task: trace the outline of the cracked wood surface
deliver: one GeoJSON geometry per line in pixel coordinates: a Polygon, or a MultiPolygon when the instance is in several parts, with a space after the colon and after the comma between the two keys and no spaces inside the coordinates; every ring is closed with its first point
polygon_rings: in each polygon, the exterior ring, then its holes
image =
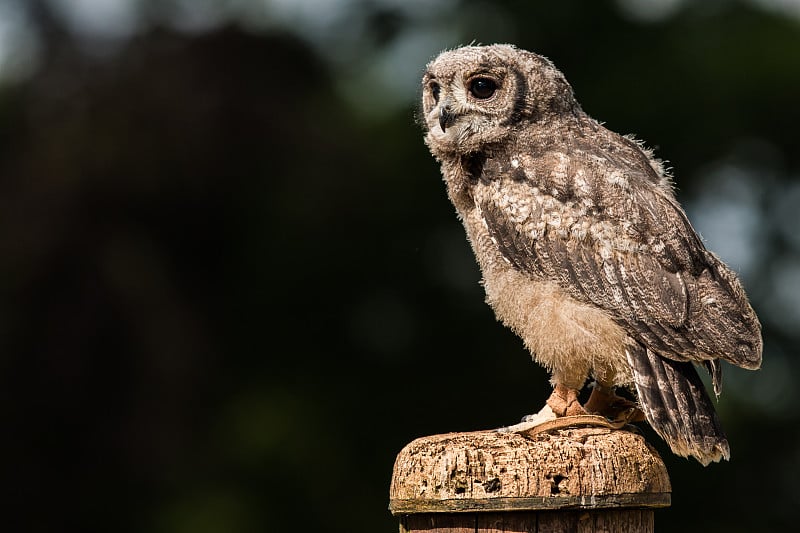
{"type": "Polygon", "coordinates": [[[390,511],[401,518],[401,532],[459,532],[618,531],[652,531],[654,508],[669,506],[671,488],[666,468],[656,451],[636,432],[595,427],[559,429],[529,437],[518,434],[489,431],[444,434],[419,438],[408,444],[397,456],[390,489],[390,511]]]}

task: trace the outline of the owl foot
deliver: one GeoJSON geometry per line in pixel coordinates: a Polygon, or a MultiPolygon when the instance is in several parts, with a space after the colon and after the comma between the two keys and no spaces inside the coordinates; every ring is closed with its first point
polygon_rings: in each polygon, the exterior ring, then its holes
{"type": "Polygon", "coordinates": [[[586,404],[582,406],[578,400],[579,391],[559,384],[555,386],[553,392],[542,409],[538,413],[525,416],[519,424],[498,428],[497,431],[503,433],[517,433],[529,436],[548,431],[573,427],[590,426],[602,427],[610,429],[620,429],[630,423],[644,421],[644,415],[635,403],[615,394],[613,389],[596,384],[586,404]]]}
{"type": "Polygon", "coordinates": [[[578,400],[579,390],[570,388],[560,384],[556,384],[554,388],[553,392],[546,402],[553,412],[557,417],[570,416],[586,415],[587,412],[578,400]]]}
{"type": "Polygon", "coordinates": [[[638,407],[636,403],[617,395],[612,388],[595,383],[590,396],[584,407],[588,413],[601,415],[611,421],[616,421],[628,423],[635,422],[640,422],[645,420],[644,414],[638,407]]]}

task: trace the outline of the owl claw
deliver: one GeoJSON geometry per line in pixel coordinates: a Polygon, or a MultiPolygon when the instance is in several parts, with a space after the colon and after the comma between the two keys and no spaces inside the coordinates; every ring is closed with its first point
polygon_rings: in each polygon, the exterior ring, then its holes
{"type": "Polygon", "coordinates": [[[578,390],[558,384],[554,387],[553,392],[546,402],[557,417],[585,415],[588,414],[578,400],[578,390]]]}
{"type": "Polygon", "coordinates": [[[559,384],[555,386],[553,392],[546,402],[556,417],[573,416],[580,416],[590,414],[602,416],[613,422],[623,422],[628,423],[645,421],[644,415],[636,403],[617,395],[612,388],[603,386],[596,382],[588,401],[582,406],[578,399],[579,390],[559,384]]]}
{"type": "Polygon", "coordinates": [[[590,426],[602,427],[614,430],[623,428],[632,423],[645,420],[643,413],[634,402],[616,395],[613,389],[596,384],[586,405],[582,406],[577,399],[579,391],[559,384],[555,386],[543,409],[533,415],[526,415],[519,424],[496,429],[502,433],[517,433],[529,436],[548,431],[573,427],[590,426]]]}
{"type": "Polygon", "coordinates": [[[588,413],[601,415],[610,420],[629,423],[634,422],[640,422],[645,420],[644,414],[638,407],[636,403],[617,395],[612,388],[603,386],[596,382],[590,397],[584,407],[588,413]]]}

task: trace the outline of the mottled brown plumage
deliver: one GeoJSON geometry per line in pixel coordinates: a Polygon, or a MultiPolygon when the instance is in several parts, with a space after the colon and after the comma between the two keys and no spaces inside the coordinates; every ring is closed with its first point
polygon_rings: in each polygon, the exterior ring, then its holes
{"type": "Polygon", "coordinates": [[[576,396],[589,377],[598,383],[587,406],[609,416],[622,402],[611,392],[616,387],[628,387],[638,395],[638,405],[646,419],[678,455],[695,457],[703,464],[729,457],[729,448],[712,403],[694,366],[701,363],[710,373],[717,396],[721,386],[721,361],[754,370],[761,364],[762,343],[759,323],[735,274],[705,247],[675,199],[663,167],[642,144],[608,130],[583,112],[565,78],[547,58],[507,45],[464,47],[442,53],[428,65],[422,81],[422,116],[426,132],[425,142],[441,165],[449,197],[454,204],[482,271],[487,300],[500,320],[520,336],[536,361],[551,371],[554,392],[548,402],[557,416],[585,413],[576,396]]]}

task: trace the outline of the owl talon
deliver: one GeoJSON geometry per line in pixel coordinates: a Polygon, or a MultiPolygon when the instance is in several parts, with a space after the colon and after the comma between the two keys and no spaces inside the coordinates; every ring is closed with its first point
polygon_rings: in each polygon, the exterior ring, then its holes
{"type": "Polygon", "coordinates": [[[595,383],[595,385],[590,396],[584,407],[588,413],[601,415],[611,421],[628,423],[637,422],[645,421],[644,413],[638,407],[636,403],[617,395],[612,388],[595,383]]]}
{"type": "Polygon", "coordinates": [[[578,400],[578,390],[558,384],[554,388],[553,392],[546,402],[553,412],[557,417],[586,415],[587,412],[578,400]]]}

